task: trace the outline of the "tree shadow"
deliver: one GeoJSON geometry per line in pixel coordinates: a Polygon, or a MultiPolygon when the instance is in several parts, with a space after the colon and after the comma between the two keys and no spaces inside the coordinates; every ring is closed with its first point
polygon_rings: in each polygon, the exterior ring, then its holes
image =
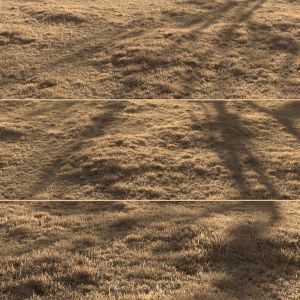
{"type": "MultiPolygon", "coordinates": [[[[257,10],[259,10],[266,1],[267,0],[245,1],[228,0],[223,3],[216,3],[209,4],[209,9],[207,9],[207,2],[186,1],[188,2],[183,1],[179,4],[186,6],[187,5],[192,5],[197,4],[201,8],[203,7],[206,11],[196,16],[187,13],[183,15],[179,20],[177,14],[168,14],[169,18],[179,21],[184,28],[189,27],[194,27],[195,32],[203,30],[209,27],[219,23],[231,16],[228,27],[232,28],[239,23],[247,21],[257,10]]],[[[163,11],[164,15],[166,13],[163,11]]]]}
{"type": "Polygon", "coordinates": [[[262,203],[257,202],[254,204],[244,204],[254,214],[263,212],[266,219],[258,222],[240,224],[230,229],[223,244],[216,247],[211,247],[209,250],[200,260],[211,265],[215,265],[215,272],[225,272],[222,278],[216,280],[213,285],[230,295],[239,299],[247,297],[254,298],[265,296],[265,291],[263,285],[272,283],[277,280],[283,277],[292,278],[296,269],[296,265],[300,265],[294,259],[289,257],[282,252],[282,248],[288,249],[296,247],[293,243],[283,244],[267,237],[268,231],[278,223],[281,218],[279,210],[274,202],[262,203]]]}
{"type": "MultiPolygon", "coordinates": [[[[285,85],[290,88],[293,94],[297,93],[297,86],[293,89],[292,85],[289,81],[289,76],[297,69],[290,66],[296,66],[296,58],[299,53],[299,44],[295,38],[287,36],[282,33],[277,33],[271,32],[272,28],[267,24],[251,21],[251,17],[262,7],[266,0],[256,1],[228,1],[218,6],[209,13],[203,15],[197,18],[187,15],[181,22],[184,28],[191,27],[190,35],[196,40],[203,35],[205,29],[215,24],[220,24],[225,21],[222,29],[215,33],[210,49],[201,55],[209,60],[211,56],[211,53],[215,52],[225,58],[227,53],[231,50],[235,51],[242,47],[246,47],[242,54],[238,53],[240,58],[245,58],[250,66],[258,60],[262,58],[271,63],[270,57],[274,57],[281,53],[286,56],[282,63],[276,67],[277,78],[278,82],[276,89],[281,90],[282,94],[286,94],[286,89],[285,85]],[[236,37],[235,30],[242,24],[246,26],[247,30],[247,41],[240,44],[236,37]]],[[[248,73],[247,69],[235,71],[223,66],[218,72],[220,76],[227,77],[228,73],[234,75],[237,82],[242,79],[248,81],[248,77],[253,81],[257,81],[257,74],[252,74],[248,73]]],[[[187,76],[187,82],[190,87],[191,82],[202,80],[196,76],[187,76]]],[[[182,33],[183,38],[176,38],[177,45],[186,43],[184,36],[187,33],[182,33]]],[[[213,66],[208,66],[210,70],[214,70],[213,66]]],[[[230,98],[234,98],[232,91],[230,98]]],[[[202,46],[207,47],[206,42],[202,46]]],[[[186,2],[181,3],[186,5],[186,2]]],[[[260,69],[260,66],[255,67],[260,69]]]]}
{"type": "MultiPolygon", "coordinates": [[[[251,140],[251,133],[237,113],[232,113],[227,110],[226,102],[222,101],[214,101],[212,105],[213,105],[217,113],[215,120],[211,121],[207,125],[209,138],[212,142],[210,147],[216,152],[226,168],[231,174],[231,178],[235,183],[238,189],[239,193],[238,199],[269,199],[280,198],[280,195],[274,186],[272,181],[268,177],[265,172],[258,157],[252,152],[253,146],[251,140]],[[245,172],[246,168],[255,172],[258,182],[264,186],[265,190],[254,191],[247,179],[245,172]]],[[[192,116],[192,128],[196,130],[202,130],[202,124],[198,125],[196,118],[192,116]]],[[[206,119],[209,120],[213,117],[207,114],[206,119]]]]}
{"type": "Polygon", "coordinates": [[[285,127],[285,128],[289,134],[293,135],[298,142],[300,141],[300,129],[295,126],[294,127],[293,121],[299,119],[300,119],[300,102],[298,101],[290,101],[286,103],[285,103],[278,109],[274,111],[269,109],[267,109],[259,105],[255,102],[253,101],[249,101],[248,103],[251,107],[260,112],[262,112],[271,116],[277,120],[281,125],[285,127]]]}
{"type": "MultiPolygon", "coordinates": [[[[37,69],[37,74],[47,71],[51,68],[74,68],[74,64],[82,66],[88,66],[100,70],[106,69],[115,78],[105,76],[102,80],[115,81],[110,92],[114,98],[128,98],[128,93],[139,98],[165,97],[171,95],[176,98],[188,97],[192,94],[199,92],[204,96],[206,94],[205,87],[198,92],[197,85],[200,81],[221,85],[217,77],[222,77],[226,80],[244,81],[252,89],[253,84],[259,86],[263,91],[264,80],[268,80],[272,87],[271,93],[283,93],[287,90],[294,95],[297,91],[296,83],[289,75],[294,75],[298,68],[290,66],[295,65],[295,58],[299,53],[299,46],[296,38],[287,36],[286,33],[274,33],[269,25],[251,21],[252,16],[263,6],[266,0],[246,1],[227,0],[222,3],[191,0],[176,2],[177,6],[173,13],[167,14],[162,10],[162,16],[156,23],[152,22],[150,28],[146,26],[132,27],[131,23],[115,28],[111,26],[95,31],[84,38],[64,44],[61,50],[63,54],[58,58],[53,59],[50,63],[43,61],[37,69]],[[126,53],[126,55],[116,62],[116,56],[120,55],[120,49],[126,51],[132,48],[137,48],[138,39],[133,42],[127,38],[132,37],[137,38],[141,35],[150,35],[153,39],[161,42],[162,24],[167,26],[170,22],[177,33],[165,34],[167,41],[166,46],[157,53],[155,47],[147,50],[146,54],[134,52],[126,53]],[[172,70],[175,65],[185,69],[179,79],[168,79],[173,85],[161,84],[159,79],[149,83],[143,76],[148,74],[152,78],[153,74],[162,73],[168,69],[172,70]],[[231,50],[236,51],[239,47],[239,57],[245,60],[245,70],[231,70],[230,66],[221,68],[217,66],[218,60],[227,58],[226,54],[231,50]],[[236,29],[242,24],[246,26],[244,41],[240,44],[236,36],[236,29]],[[272,77],[268,71],[258,81],[257,69],[261,69],[259,59],[265,59],[265,70],[273,72],[272,77]],[[187,11],[196,5],[206,12],[199,12],[200,15],[195,17],[195,13],[184,12],[180,11],[180,7],[185,7],[187,11]],[[216,29],[207,42],[205,29],[216,24],[221,25],[221,29],[216,29]],[[199,62],[185,60],[186,52],[199,62]],[[283,53],[286,57],[275,63],[278,53],[283,53]],[[216,73],[212,78],[201,73],[206,71],[216,73]],[[277,75],[277,83],[273,82],[273,77],[277,75]],[[158,29],[157,33],[153,33],[153,29],[158,29]],[[198,40],[197,48],[193,47],[198,40]],[[173,60],[174,50],[176,54],[173,60]],[[158,68],[161,72],[156,72],[158,68]]],[[[217,98],[234,97],[235,90],[227,86],[226,97],[222,93],[222,89],[214,87],[214,94],[209,93],[209,97],[217,98]]],[[[133,24],[144,24],[139,20],[134,20],[133,24]]],[[[49,52],[49,56],[55,55],[49,52]]]]}
{"type": "MultiPolygon", "coordinates": [[[[88,223],[84,232],[96,237],[100,236],[105,242],[100,249],[110,250],[115,242],[126,244],[124,251],[150,251],[155,259],[163,262],[180,274],[190,280],[209,274],[212,288],[217,289],[239,299],[247,297],[259,298],[266,295],[265,287],[283,278],[293,278],[300,263],[288,254],[289,250],[296,251],[297,245],[295,241],[277,241],[273,235],[269,235],[269,231],[274,231],[276,226],[280,224],[282,217],[279,205],[274,202],[221,202],[199,203],[195,202],[185,203],[173,201],[166,203],[144,203],[143,210],[126,210],[120,207],[115,211],[114,202],[95,202],[83,203],[69,202],[65,203],[51,202],[32,204],[32,208],[37,212],[44,211],[62,218],[72,215],[86,219],[91,217],[96,221],[92,224],[88,223]],[[202,219],[214,218],[215,222],[222,221],[222,218],[234,218],[236,213],[240,220],[229,224],[229,229],[225,230],[221,238],[214,231],[214,226],[202,225],[202,219]],[[101,223],[101,216],[109,211],[117,213],[111,217],[111,222],[101,223]],[[241,214],[246,216],[242,220],[241,214]]],[[[193,299],[203,299],[203,295],[200,290],[193,299]]],[[[33,251],[38,247],[41,251],[43,246],[35,242],[33,251]]],[[[79,252],[85,250],[79,247],[70,251],[79,252]]],[[[78,227],[75,226],[73,234],[79,235],[78,227]]],[[[101,247],[92,242],[91,247],[101,247]]],[[[72,243],[74,235],[68,237],[72,243]]],[[[23,251],[16,253],[22,255],[23,251]]],[[[51,246],[51,242],[46,247],[51,246]]]]}
{"type": "MultiPolygon", "coordinates": [[[[216,40],[218,43],[217,47],[221,50],[227,53],[231,50],[235,50],[241,46],[235,43],[236,37],[235,32],[240,24],[244,24],[248,30],[247,47],[245,54],[251,64],[262,58],[272,64],[274,60],[271,60],[270,57],[276,57],[280,53],[286,56],[276,68],[277,79],[276,80],[277,90],[282,92],[282,95],[286,94],[286,87],[293,88],[289,81],[291,75],[296,69],[297,64],[296,59],[299,53],[300,47],[299,43],[295,37],[286,36],[285,33],[272,32],[272,27],[269,25],[251,19],[252,15],[262,7],[266,0],[261,0],[259,1],[254,1],[253,5],[249,7],[249,1],[240,6],[235,14],[228,25],[226,25],[224,29],[220,31],[216,40]],[[258,58],[258,53],[260,54],[258,58]]],[[[296,86],[292,91],[293,95],[299,93],[296,86]]],[[[242,77],[251,75],[243,72],[240,74],[236,74],[242,77]]],[[[257,68],[260,68],[259,63],[257,68]]]]}
{"type": "MultiPolygon", "coordinates": [[[[218,276],[213,279],[212,285],[220,290],[240,299],[247,296],[261,296],[266,294],[263,285],[267,285],[283,277],[292,278],[296,269],[297,261],[285,254],[282,249],[295,249],[296,246],[294,242],[279,243],[267,234],[281,221],[281,213],[275,202],[261,202],[219,203],[198,211],[195,203],[195,212],[188,214],[183,211],[176,214],[167,214],[164,210],[169,208],[157,203],[157,208],[164,216],[163,221],[173,225],[174,230],[168,231],[158,225],[162,220],[158,215],[135,216],[123,219],[107,229],[106,235],[113,240],[124,240],[130,249],[148,249],[153,244],[161,245],[151,249],[154,256],[166,255],[172,259],[164,262],[175,268],[179,272],[186,276],[198,276],[198,271],[223,273],[222,279],[218,276]],[[198,225],[202,218],[209,218],[218,215],[224,216],[242,212],[254,216],[262,216],[259,221],[253,221],[245,220],[243,224],[234,225],[227,231],[222,239],[215,237],[213,232],[207,242],[197,242],[199,232],[209,236],[210,232],[198,225]],[[155,233],[146,235],[140,240],[135,238],[136,234],[144,228],[155,228],[155,233]],[[203,255],[197,253],[197,248],[201,254],[205,250],[203,255]],[[196,254],[188,254],[193,250],[196,254]],[[124,225],[124,230],[119,229],[124,225]],[[265,275],[272,273],[272,276],[265,275]]],[[[177,205],[188,206],[192,203],[181,203],[177,205]]]]}
{"type": "MultiPolygon", "coordinates": [[[[213,286],[233,297],[240,299],[247,297],[260,297],[266,294],[264,286],[282,278],[293,278],[300,263],[288,255],[281,249],[297,249],[295,242],[280,242],[268,236],[269,231],[273,229],[281,220],[281,212],[275,202],[244,202],[236,203],[220,203],[210,206],[203,212],[186,215],[182,213],[172,216],[165,216],[165,222],[177,222],[176,230],[167,236],[163,230],[143,241],[144,244],[135,244],[133,239],[126,241],[138,248],[156,242],[163,242],[163,246],[151,250],[156,255],[164,254],[174,258],[171,263],[178,271],[188,276],[198,276],[198,272],[209,272],[224,273],[221,279],[219,275],[213,279],[213,286]],[[215,237],[212,231],[209,239],[209,233],[200,227],[200,232],[208,235],[208,240],[203,242],[197,242],[197,222],[203,218],[209,218],[218,215],[226,216],[228,214],[232,216],[242,211],[251,216],[262,216],[259,221],[253,221],[245,220],[243,224],[234,225],[227,231],[222,239],[215,237]]],[[[155,221],[145,227],[155,226],[155,221]]],[[[204,296],[199,292],[199,299],[204,296]]],[[[193,299],[198,299],[196,295],[193,299]]]]}
{"type": "MultiPolygon", "coordinates": [[[[208,12],[208,16],[206,13],[202,16],[194,18],[185,21],[185,25],[187,26],[200,25],[198,29],[202,30],[211,26],[219,22],[226,17],[227,17],[228,12],[229,13],[236,8],[246,11],[247,7],[249,6],[249,2],[243,3],[244,5],[242,6],[237,3],[237,1],[233,0],[229,0],[225,2],[225,3],[217,5],[217,6],[212,12],[208,12]]],[[[260,7],[260,5],[266,0],[262,0],[253,7],[253,8],[246,12],[242,15],[239,17],[240,22],[244,20],[248,17],[250,17],[253,12],[260,7]]]]}
{"type": "Polygon", "coordinates": [[[80,132],[76,133],[75,142],[72,142],[68,145],[63,147],[59,152],[54,154],[55,159],[52,160],[50,165],[42,170],[39,176],[39,180],[32,185],[28,190],[23,192],[22,198],[33,199],[35,198],[37,194],[45,190],[48,186],[56,177],[56,173],[62,168],[69,157],[76,151],[80,150],[86,143],[89,139],[105,135],[107,129],[111,124],[117,120],[118,115],[126,106],[126,104],[122,102],[111,102],[104,107],[104,113],[98,115],[92,118],[90,124],[84,127],[84,129],[80,132]]]}

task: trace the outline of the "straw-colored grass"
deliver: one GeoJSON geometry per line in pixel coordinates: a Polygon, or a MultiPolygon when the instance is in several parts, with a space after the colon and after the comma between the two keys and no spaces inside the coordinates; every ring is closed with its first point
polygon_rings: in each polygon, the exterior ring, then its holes
{"type": "Polygon", "coordinates": [[[299,98],[299,46],[300,34],[299,1],[289,0],[154,0],[76,0],[61,1],[55,0],[33,1],[1,0],[0,19],[0,70],[1,98],[299,98]]]}
{"type": "Polygon", "coordinates": [[[9,199],[170,199],[299,199],[300,123],[300,101],[246,101],[229,102],[219,101],[193,102],[161,100],[141,101],[137,100],[116,102],[104,101],[55,102],[38,100],[25,102],[9,101],[0,103],[0,179],[0,198],[9,199]]]}
{"type": "Polygon", "coordinates": [[[42,202],[40,203],[0,203],[0,299],[150,299],[227,299],[299,299],[300,282],[299,277],[300,260],[299,253],[300,202],[254,202],[166,203],[102,202],[98,203],[60,202],[42,202]]]}

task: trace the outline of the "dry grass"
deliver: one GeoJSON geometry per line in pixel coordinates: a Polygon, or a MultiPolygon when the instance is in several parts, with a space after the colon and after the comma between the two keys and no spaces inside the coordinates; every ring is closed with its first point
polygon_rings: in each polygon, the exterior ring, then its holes
{"type": "Polygon", "coordinates": [[[167,98],[299,98],[299,41],[300,35],[299,0],[257,0],[253,1],[239,0],[109,0],[27,1],[7,0],[1,1],[0,20],[0,46],[1,50],[0,69],[1,98],[167,98]]]}
{"type": "Polygon", "coordinates": [[[0,103],[0,198],[7,199],[139,199],[299,199],[299,170],[300,101],[244,101],[228,102],[220,101],[170,102],[161,100],[135,101],[62,102],[42,101],[5,101],[0,103]]]}
{"type": "MultiPolygon", "coordinates": [[[[291,0],[96,0],[42,1],[8,0],[0,2],[0,98],[156,98],[299,98],[300,42],[299,1],[291,0]]],[[[0,199],[190,199],[299,199],[300,193],[300,101],[238,101],[234,102],[214,101],[198,102],[132,101],[104,102],[0,101],[0,199]]],[[[300,202],[141,202],[46,202],[0,203],[0,299],[195,299],[298,299],[300,292],[300,235],[299,230],[300,202]]]]}
{"type": "Polygon", "coordinates": [[[165,203],[104,202],[100,203],[56,202],[43,202],[41,203],[0,203],[0,213],[0,295],[1,299],[187,299],[298,299],[300,290],[299,272],[300,270],[299,239],[300,202],[253,202],[165,203]]]}

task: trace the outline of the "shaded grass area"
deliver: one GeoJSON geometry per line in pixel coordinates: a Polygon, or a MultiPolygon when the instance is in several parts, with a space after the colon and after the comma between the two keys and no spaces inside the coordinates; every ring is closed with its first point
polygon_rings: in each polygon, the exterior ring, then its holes
{"type": "Polygon", "coordinates": [[[0,41],[1,53],[1,98],[187,98],[299,98],[299,17],[297,13],[300,9],[298,1],[280,0],[263,0],[247,1],[243,0],[193,1],[149,0],[77,1],[73,0],[62,3],[56,0],[44,1],[21,1],[9,0],[2,4],[0,41]]]}
{"type": "Polygon", "coordinates": [[[297,299],[299,294],[299,204],[295,202],[244,202],[176,203],[92,202],[88,203],[68,202],[41,202],[39,203],[1,203],[0,233],[1,247],[0,273],[1,279],[0,290],[2,299],[72,299],[241,299],[297,299]]]}
{"type": "Polygon", "coordinates": [[[299,116],[299,101],[239,101],[233,102],[217,101],[171,102],[160,100],[154,100],[142,102],[132,101],[81,101],[77,102],[71,101],[54,102],[50,101],[7,101],[1,103],[0,130],[0,171],[2,182],[0,193],[2,199],[163,199],[299,199],[299,116]]]}

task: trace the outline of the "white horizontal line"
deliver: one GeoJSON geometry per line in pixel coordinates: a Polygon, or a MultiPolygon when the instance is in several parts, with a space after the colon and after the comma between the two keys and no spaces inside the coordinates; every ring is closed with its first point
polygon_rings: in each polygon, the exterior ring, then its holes
{"type": "Polygon", "coordinates": [[[80,102],[83,101],[87,101],[91,102],[98,101],[163,101],[176,102],[180,101],[184,102],[184,101],[188,102],[201,101],[225,101],[229,102],[242,101],[300,101],[300,98],[296,99],[298,98],[292,99],[294,98],[286,99],[258,99],[260,98],[254,99],[221,99],[223,98],[217,99],[186,99],[182,98],[178,99],[173,98],[159,99],[134,99],[130,98],[118,99],[100,99],[102,98],[96,99],[44,99],[36,99],[32,98],[16,99],[11,99],[7,98],[9,99],[0,99],[1,103],[3,101],[55,101],[59,102],[76,101],[80,102]]]}
{"type": "Polygon", "coordinates": [[[204,202],[202,203],[209,202],[297,202],[299,201],[299,205],[300,203],[300,199],[298,200],[292,199],[291,200],[269,199],[260,199],[262,200],[257,199],[253,200],[253,199],[231,200],[195,200],[191,199],[185,200],[119,200],[121,199],[115,200],[100,200],[94,199],[96,200],[90,199],[68,200],[59,199],[57,200],[39,200],[35,199],[31,200],[27,199],[23,199],[19,200],[0,200],[0,204],[2,202],[146,202],[144,203],[151,202],[204,202]]]}

